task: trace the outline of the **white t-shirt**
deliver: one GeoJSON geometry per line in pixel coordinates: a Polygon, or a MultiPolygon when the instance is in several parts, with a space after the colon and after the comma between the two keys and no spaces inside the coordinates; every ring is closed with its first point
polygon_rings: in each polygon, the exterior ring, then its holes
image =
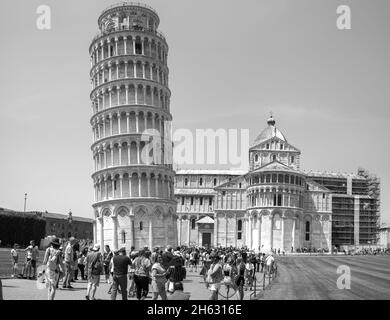
{"type": "Polygon", "coordinates": [[[273,256],[269,255],[266,259],[266,262],[267,266],[270,266],[274,261],[275,260],[273,256]]]}
{"type": "Polygon", "coordinates": [[[11,250],[11,255],[16,258],[17,256],[18,258],[18,254],[16,250],[14,249],[11,250]]]}

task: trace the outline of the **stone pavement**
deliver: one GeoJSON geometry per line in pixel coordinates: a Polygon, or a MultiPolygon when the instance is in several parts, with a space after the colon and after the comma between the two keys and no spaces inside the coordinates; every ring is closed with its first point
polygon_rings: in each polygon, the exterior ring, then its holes
{"type": "MultiPolygon", "coordinates": [[[[4,300],[47,300],[47,291],[44,284],[40,284],[38,285],[44,288],[39,289],[36,281],[32,280],[16,279],[3,279],[3,295],[4,300]]],[[[184,291],[191,294],[191,300],[208,300],[211,292],[204,286],[203,277],[199,275],[199,271],[195,273],[187,271],[187,279],[183,281],[184,291]]],[[[85,297],[87,281],[79,281],[72,283],[73,289],[61,289],[61,282],[58,290],[56,292],[55,300],[83,300],[85,297]]],[[[109,300],[111,296],[107,294],[110,285],[104,282],[102,277],[101,282],[96,294],[96,299],[105,300],[109,300]]],[[[247,290],[245,299],[249,299],[250,292],[247,290]]],[[[149,292],[148,299],[149,301],[153,295],[149,292]]],[[[117,300],[121,299],[121,295],[118,294],[117,300]]],[[[221,292],[225,295],[227,294],[222,290],[221,292]]],[[[233,298],[232,298],[229,300],[237,300],[233,298]]],[[[128,300],[136,300],[132,298],[128,300]]]]}

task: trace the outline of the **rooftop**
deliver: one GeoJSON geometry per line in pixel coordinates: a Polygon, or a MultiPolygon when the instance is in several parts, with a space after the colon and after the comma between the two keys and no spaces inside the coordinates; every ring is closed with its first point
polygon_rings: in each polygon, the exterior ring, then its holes
{"type": "Polygon", "coordinates": [[[287,142],[287,140],[283,134],[275,125],[275,121],[271,114],[271,116],[267,122],[268,126],[260,133],[255,140],[253,145],[257,145],[270,139],[274,137],[276,137],[286,142],[287,142]]]}
{"type": "Polygon", "coordinates": [[[176,175],[231,175],[238,176],[243,175],[248,172],[244,170],[240,170],[220,169],[179,169],[181,170],[176,170],[176,175]]]}

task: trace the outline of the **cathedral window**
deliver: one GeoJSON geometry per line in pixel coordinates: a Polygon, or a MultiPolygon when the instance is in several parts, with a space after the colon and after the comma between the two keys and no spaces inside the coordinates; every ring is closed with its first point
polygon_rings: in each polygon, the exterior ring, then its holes
{"type": "Polygon", "coordinates": [[[204,179],[200,178],[199,183],[200,186],[202,186],[203,182],[203,180],[204,179]]]}
{"type": "Polygon", "coordinates": [[[242,183],[239,183],[239,187],[241,190],[242,186],[242,183]]]}
{"type": "Polygon", "coordinates": [[[126,242],[126,232],[123,230],[122,229],[121,236],[122,244],[125,244],[126,242]]]}
{"type": "Polygon", "coordinates": [[[276,155],[273,155],[272,159],[274,160],[272,161],[276,161],[277,160],[276,155]]]}
{"type": "Polygon", "coordinates": [[[306,221],[305,234],[305,239],[306,241],[310,241],[310,222],[308,221],[306,221]]]}
{"type": "Polygon", "coordinates": [[[282,143],[280,146],[280,150],[283,150],[284,149],[284,145],[282,143]]]}
{"type": "Polygon", "coordinates": [[[291,163],[294,163],[295,159],[295,157],[293,156],[291,156],[291,163]]]}
{"type": "Polygon", "coordinates": [[[203,205],[203,197],[200,197],[200,205],[203,205]]]}
{"type": "Polygon", "coordinates": [[[191,221],[191,227],[194,231],[196,223],[196,219],[194,218],[192,218],[191,221]]]}
{"type": "Polygon", "coordinates": [[[258,162],[258,158],[259,158],[257,154],[255,156],[255,162],[258,162]]]}
{"type": "Polygon", "coordinates": [[[267,142],[266,147],[266,149],[269,149],[269,144],[267,142]]]}
{"type": "Polygon", "coordinates": [[[211,206],[213,201],[212,197],[209,197],[209,206],[211,206]]]}
{"type": "Polygon", "coordinates": [[[188,186],[188,180],[189,179],[185,178],[185,186],[188,186]]]}
{"type": "Polygon", "coordinates": [[[143,222],[141,222],[143,221],[139,222],[139,230],[142,231],[143,229],[143,222]]]}
{"type": "Polygon", "coordinates": [[[191,197],[191,205],[195,204],[194,203],[194,197],[191,197]]]}
{"type": "Polygon", "coordinates": [[[213,182],[214,184],[215,187],[217,184],[217,179],[215,177],[213,182]]]}
{"type": "Polygon", "coordinates": [[[181,201],[182,199],[181,204],[184,205],[185,199],[184,195],[182,198],[181,196],[181,201]]]}
{"type": "Polygon", "coordinates": [[[276,206],[277,202],[277,195],[275,194],[273,194],[273,206],[276,206]]]}
{"type": "Polygon", "coordinates": [[[272,183],[276,183],[277,181],[277,175],[276,174],[272,174],[272,183]]]}

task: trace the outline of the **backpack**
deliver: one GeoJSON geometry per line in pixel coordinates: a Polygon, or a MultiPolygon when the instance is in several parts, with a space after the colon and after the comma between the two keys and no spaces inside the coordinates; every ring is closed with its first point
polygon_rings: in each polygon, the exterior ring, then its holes
{"type": "Polygon", "coordinates": [[[94,275],[101,275],[101,274],[103,270],[103,265],[100,259],[100,255],[98,253],[97,256],[95,260],[92,264],[91,269],[91,273],[94,275]]]}

